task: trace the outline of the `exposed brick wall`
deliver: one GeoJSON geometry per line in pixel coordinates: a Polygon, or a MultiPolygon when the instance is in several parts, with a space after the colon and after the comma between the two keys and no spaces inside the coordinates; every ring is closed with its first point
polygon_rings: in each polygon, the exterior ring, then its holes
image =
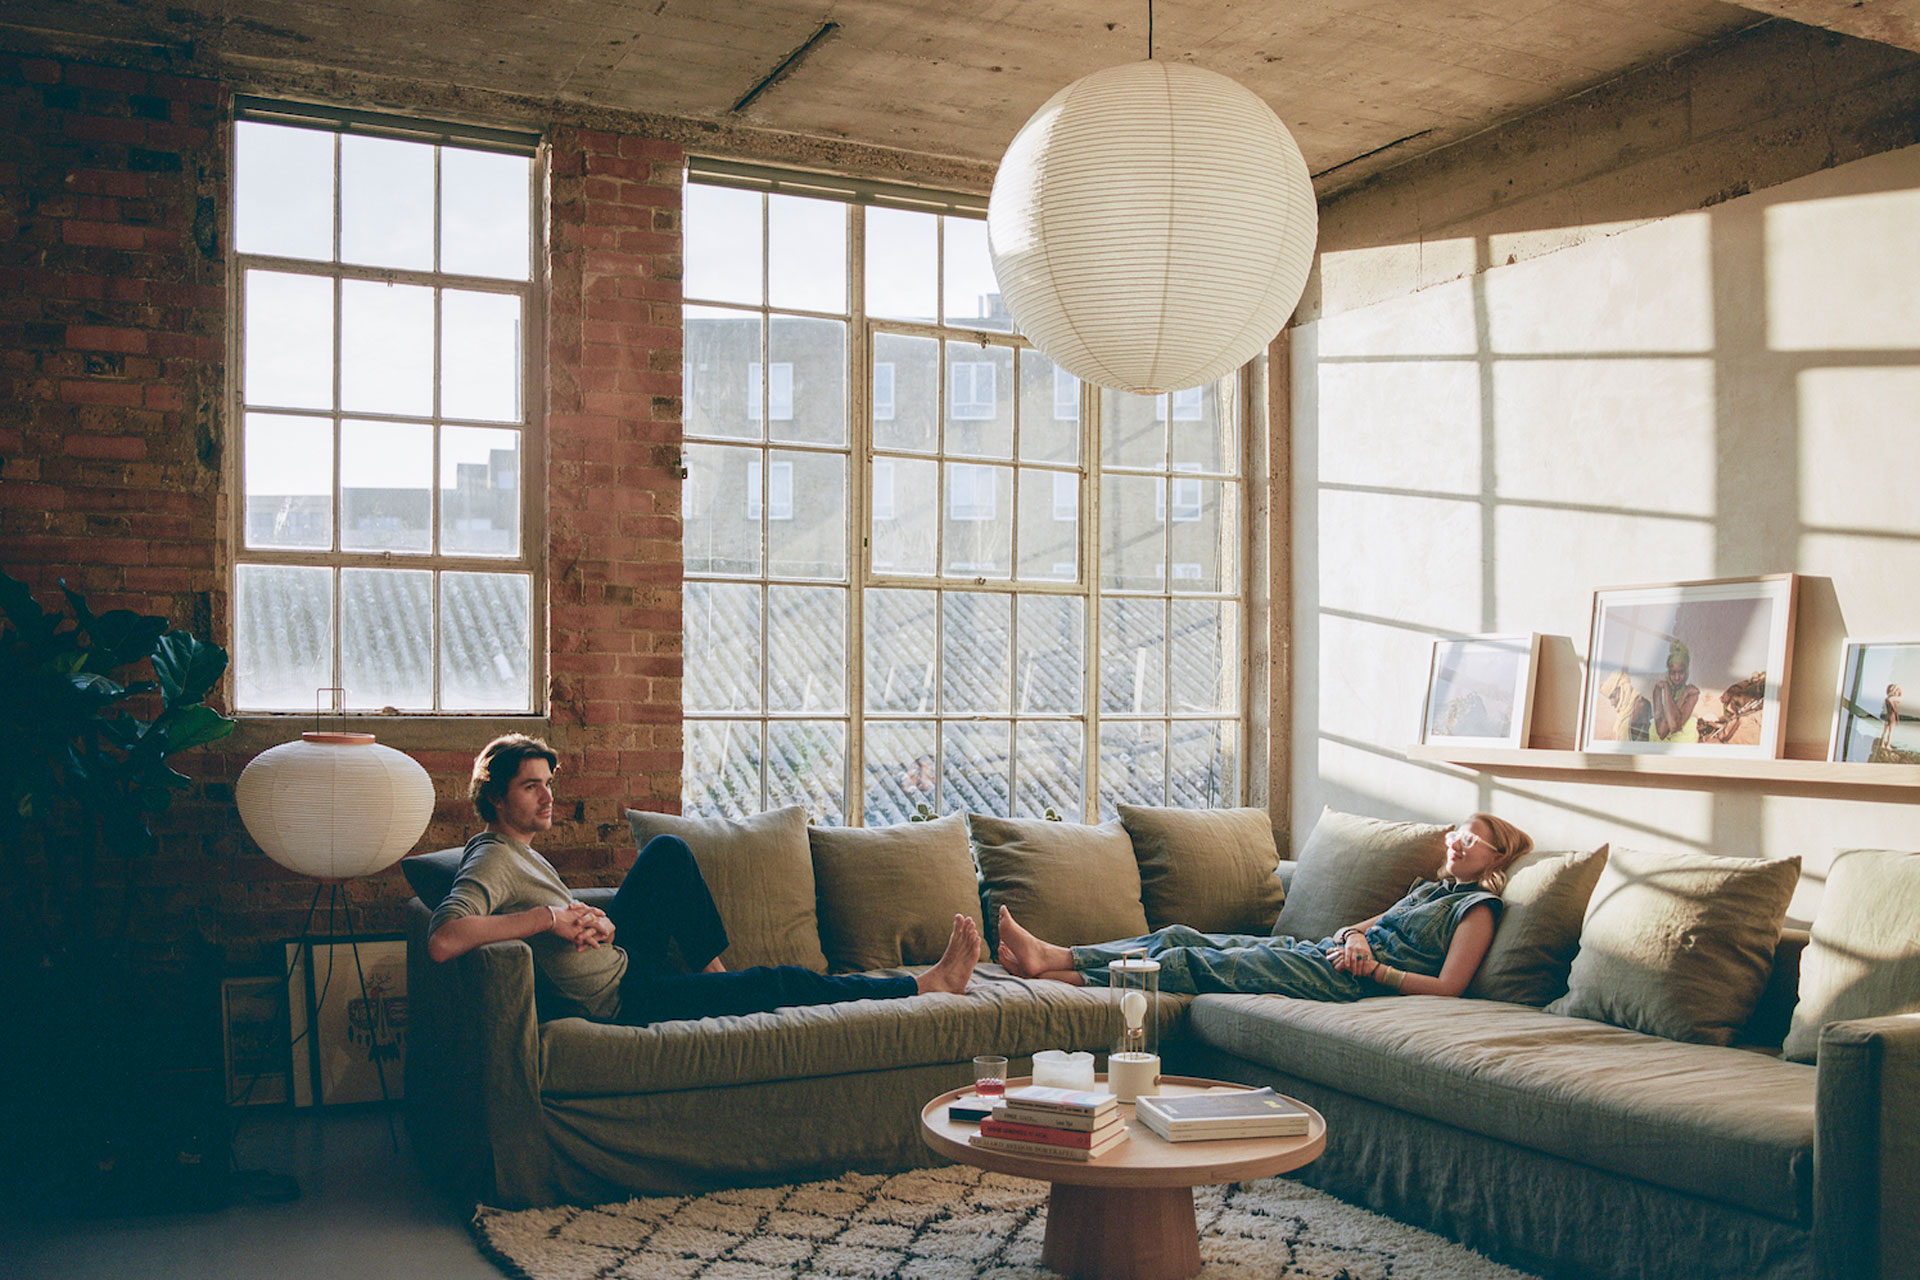
{"type": "MultiPolygon", "coordinates": [[[[236,425],[226,421],[229,86],[117,68],[0,53],[0,491],[0,565],[53,605],[62,577],[101,606],[152,611],[229,647],[224,452],[236,425]]],[[[624,808],[678,809],[680,756],[680,147],[616,133],[555,128],[552,141],[546,428],[552,710],[549,737],[562,756],[560,819],[545,848],[576,883],[613,881],[631,857],[624,808]]],[[[269,862],[246,835],[232,803],[232,781],[268,738],[252,727],[222,745],[175,759],[198,783],[158,824],[159,854],[142,862],[134,941],[158,965],[264,972],[280,940],[299,928],[314,886],[269,862]]],[[[381,738],[410,752],[433,776],[439,803],[421,849],[461,843],[476,824],[465,797],[467,767],[489,728],[443,734],[396,725],[381,738]]],[[[408,892],[398,868],[353,886],[360,929],[395,930],[408,892]]],[[[17,860],[0,859],[0,910],[23,907],[17,860]]],[[[128,868],[110,863],[103,878],[116,886],[128,868]]]]}

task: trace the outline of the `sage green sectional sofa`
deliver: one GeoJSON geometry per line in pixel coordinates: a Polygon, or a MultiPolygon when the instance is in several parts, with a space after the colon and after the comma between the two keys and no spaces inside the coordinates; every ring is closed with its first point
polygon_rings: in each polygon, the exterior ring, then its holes
{"type": "MultiPolygon", "coordinates": [[[[1327,1153],[1294,1176],[1549,1277],[1719,1276],[1891,1280],[1920,1273],[1920,856],[1870,851],[1836,860],[1811,935],[1781,928],[1796,864],[1602,850],[1532,854],[1516,871],[1493,949],[1465,999],[1383,996],[1340,1006],[1269,996],[1161,997],[1165,1068],[1275,1086],[1318,1107],[1329,1120],[1327,1153]]],[[[1103,992],[1021,980],[983,964],[971,992],[631,1028],[588,1023],[542,994],[525,943],[497,943],[440,966],[425,958],[426,902],[409,904],[411,1020],[406,1095],[415,1146],[429,1167],[475,1198],[506,1205],[598,1200],[933,1163],[916,1130],[925,1099],[967,1081],[974,1053],[1003,1052],[1020,1068],[1041,1048],[1106,1050],[1113,1022],[1103,992]]],[[[1178,922],[1217,932],[1324,933],[1380,910],[1439,861],[1441,828],[1325,813],[1296,861],[1280,862],[1264,812],[1130,809],[1104,827],[959,817],[873,832],[810,831],[797,808],[729,825],[633,814],[636,839],[671,830],[693,843],[736,941],[726,963],[782,962],[884,971],[931,963],[955,909],[990,916],[1003,901],[1045,937],[1089,943],[1178,922]]],[[[408,875],[428,900],[451,879],[458,849],[409,860],[408,875]]]]}

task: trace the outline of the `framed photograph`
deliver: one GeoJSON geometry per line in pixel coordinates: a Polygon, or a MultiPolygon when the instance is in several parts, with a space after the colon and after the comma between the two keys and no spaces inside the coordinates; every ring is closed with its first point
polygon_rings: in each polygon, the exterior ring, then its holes
{"type": "Polygon", "coordinates": [[[1583,701],[1581,747],[1590,752],[1777,758],[1782,744],[1798,576],[1782,575],[1602,590],[1595,593],[1583,701]]]}
{"type": "Polygon", "coordinates": [[[1523,748],[1527,747],[1541,637],[1534,633],[1467,637],[1434,642],[1420,740],[1421,744],[1523,748]]]}
{"type": "Polygon", "coordinates": [[[1833,762],[1920,764],[1920,640],[1857,640],[1850,638],[1845,641],[1829,756],[1833,762]],[[1915,691],[1909,699],[1904,690],[1910,683],[1915,691]]]}
{"type": "Polygon", "coordinates": [[[293,1098],[296,1106],[339,1105],[401,1098],[407,1025],[406,953],[404,940],[392,935],[365,938],[319,937],[287,942],[289,1027],[293,1054],[293,1098]]]}
{"type": "Polygon", "coordinates": [[[227,978],[220,984],[227,1102],[229,1106],[283,1105],[289,1099],[289,1075],[286,990],[277,976],[227,978]]]}

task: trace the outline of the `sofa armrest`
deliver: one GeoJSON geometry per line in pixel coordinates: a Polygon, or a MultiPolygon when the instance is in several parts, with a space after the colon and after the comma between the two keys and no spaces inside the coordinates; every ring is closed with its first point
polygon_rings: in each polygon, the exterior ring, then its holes
{"type": "Polygon", "coordinates": [[[1819,1041],[1817,1086],[1815,1228],[1826,1275],[1832,1277],[1916,1280],[1920,1267],[1920,1135],[1912,1117],[1920,1106],[1920,1015],[1909,1014],[1829,1023],[1819,1041]]]}
{"type": "Polygon", "coordinates": [[[1275,873],[1281,880],[1283,886],[1287,891],[1291,891],[1293,878],[1298,869],[1299,862],[1283,858],[1278,863],[1275,873]]]}

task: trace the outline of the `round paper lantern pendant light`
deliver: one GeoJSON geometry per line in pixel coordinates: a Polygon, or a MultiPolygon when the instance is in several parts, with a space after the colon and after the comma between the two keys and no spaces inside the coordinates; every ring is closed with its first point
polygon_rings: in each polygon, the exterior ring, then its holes
{"type": "Polygon", "coordinates": [[[306,732],[300,741],[275,746],[249,762],[237,782],[235,796],[245,827],[270,858],[297,873],[325,881],[344,881],[372,874],[400,860],[424,832],[433,812],[435,792],[427,772],[409,756],[378,744],[372,734],[306,732]]]}
{"type": "Polygon", "coordinates": [[[1318,212],[1307,166],[1293,137],[1265,101],[1226,76],[1190,65],[1151,60],[1102,70],[1072,83],[1053,96],[1019,131],[1003,157],[992,191],[988,216],[989,246],[1003,299],[1022,332],[1050,359],[1088,383],[1152,394],[1196,386],[1224,376],[1261,352],[1279,332],[1298,301],[1312,263],[1318,212]]]}

